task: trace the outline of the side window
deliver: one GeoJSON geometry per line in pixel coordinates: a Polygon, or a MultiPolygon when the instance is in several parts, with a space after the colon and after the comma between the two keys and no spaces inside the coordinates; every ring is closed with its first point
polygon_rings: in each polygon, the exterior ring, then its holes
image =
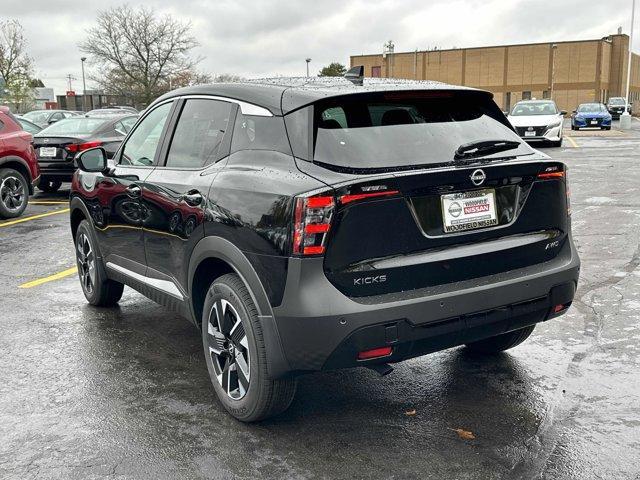
{"type": "Polygon", "coordinates": [[[114,125],[114,129],[117,133],[121,135],[125,135],[130,132],[137,119],[136,117],[131,117],[118,122],[114,125]]]}
{"type": "Polygon", "coordinates": [[[65,118],[63,114],[61,112],[57,112],[53,114],[49,121],[51,122],[53,121],[57,121],[65,118]]]}
{"type": "Polygon", "coordinates": [[[157,107],[146,116],[136,128],[128,139],[123,148],[120,163],[124,165],[145,166],[149,166],[153,164],[155,155],[160,142],[162,132],[174,102],[168,102],[157,107]]]}
{"type": "Polygon", "coordinates": [[[233,138],[231,146],[231,152],[235,152],[245,150],[268,150],[277,151],[291,155],[291,149],[289,145],[285,128],[284,119],[277,116],[269,117],[245,115],[238,111],[235,124],[233,131],[233,138]]]}
{"type": "Polygon", "coordinates": [[[226,131],[229,124],[229,118],[232,111],[232,104],[227,102],[203,99],[188,99],[185,103],[176,126],[168,153],[166,167],[191,168],[200,168],[216,160],[226,131]]]}
{"type": "Polygon", "coordinates": [[[342,107],[331,107],[326,109],[322,112],[320,128],[348,128],[347,120],[346,115],[342,107]]]}

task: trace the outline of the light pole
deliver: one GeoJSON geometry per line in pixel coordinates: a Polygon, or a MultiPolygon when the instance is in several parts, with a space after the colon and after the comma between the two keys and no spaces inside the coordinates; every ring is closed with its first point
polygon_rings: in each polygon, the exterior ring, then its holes
{"type": "Polygon", "coordinates": [[[631,75],[632,61],[633,36],[634,32],[635,10],[635,0],[632,0],[632,9],[630,35],[628,53],[628,59],[627,72],[626,87],[625,110],[620,118],[620,129],[631,129],[631,116],[629,112],[630,79],[631,75]]]}
{"type": "Polygon", "coordinates": [[[555,74],[556,58],[557,44],[552,44],[551,46],[552,62],[551,80],[550,95],[550,99],[553,99],[554,90],[555,82],[555,74]]]}
{"type": "Polygon", "coordinates": [[[84,64],[87,58],[85,57],[81,57],[82,72],[83,88],[83,111],[85,112],[87,111],[86,92],[86,88],[85,73],[84,64]]]}
{"type": "Polygon", "coordinates": [[[311,58],[307,58],[305,59],[306,63],[306,77],[309,77],[309,65],[312,59],[311,58]]]}

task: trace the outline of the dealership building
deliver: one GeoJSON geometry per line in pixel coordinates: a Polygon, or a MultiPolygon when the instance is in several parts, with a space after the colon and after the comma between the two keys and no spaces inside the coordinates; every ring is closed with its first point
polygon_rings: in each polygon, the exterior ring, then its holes
{"type": "MultiPolygon", "coordinates": [[[[620,32],[600,39],[469,48],[462,48],[394,53],[393,47],[387,48],[385,53],[350,56],[351,66],[363,65],[367,77],[401,78],[423,80],[432,80],[484,89],[493,92],[495,100],[502,109],[509,110],[518,100],[533,98],[553,98],[561,110],[573,111],[581,102],[605,102],[609,97],[624,96],[626,87],[626,77],[629,47],[629,36],[620,32]]],[[[632,58],[631,87],[630,102],[636,102],[634,113],[640,112],[640,55],[633,53],[632,58]]]]}

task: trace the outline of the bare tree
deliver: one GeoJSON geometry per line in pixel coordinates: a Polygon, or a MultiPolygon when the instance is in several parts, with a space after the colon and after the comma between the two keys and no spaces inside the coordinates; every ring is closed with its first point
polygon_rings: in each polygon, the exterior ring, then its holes
{"type": "Polygon", "coordinates": [[[219,74],[214,77],[213,82],[218,83],[236,83],[241,82],[245,80],[244,78],[238,75],[223,73],[219,74]]]}
{"type": "Polygon", "coordinates": [[[20,78],[28,77],[32,69],[32,61],[26,52],[26,42],[22,25],[16,20],[0,20],[0,76],[4,80],[5,84],[10,85],[15,79],[20,78]]]}
{"type": "Polygon", "coordinates": [[[191,23],[183,23],[168,15],[156,16],[152,10],[144,7],[133,9],[126,5],[99,12],[97,20],[97,25],[87,31],[87,37],[80,45],[80,50],[89,55],[93,66],[98,70],[90,77],[95,81],[107,92],[133,97],[137,103],[147,104],[173,86],[172,79],[195,75],[195,68],[200,59],[191,59],[188,54],[198,43],[191,33],[191,23]]]}

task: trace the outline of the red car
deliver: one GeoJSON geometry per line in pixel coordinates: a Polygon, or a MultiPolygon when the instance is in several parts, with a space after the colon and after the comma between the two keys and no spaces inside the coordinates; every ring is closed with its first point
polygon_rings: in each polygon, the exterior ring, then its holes
{"type": "Polygon", "coordinates": [[[0,219],[17,217],[22,214],[27,205],[29,195],[34,193],[34,185],[38,182],[40,174],[35,151],[32,144],[33,138],[31,134],[23,130],[18,122],[6,106],[0,106],[0,219]]]}

